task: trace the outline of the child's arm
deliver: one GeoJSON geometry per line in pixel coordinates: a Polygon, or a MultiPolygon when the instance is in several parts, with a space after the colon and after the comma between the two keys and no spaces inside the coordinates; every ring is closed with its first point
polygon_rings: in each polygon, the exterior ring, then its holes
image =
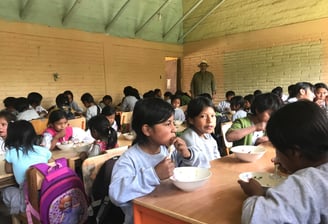
{"type": "Polygon", "coordinates": [[[253,195],[259,196],[263,196],[265,195],[265,191],[260,184],[260,183],[252,178],[248,180],[250,181],[249,182],[241,181],[243,180],[238,180],[238,182],[243,190],[245,194],[247,194],[249,196],[255,196],[253,195]]]}
{"type": "Polygon", "coordinates": [[[65,137],[66,133],[65,129],[64,129],[60,131],[52,138],[50,148],[50,150],[53,150],[56,146],[56,145],[60,138],[61,138],[65,137]]]}
{"type": "Polygon", "coordinates": [[[226,136],[227,140],[231,142],[236,141],[241,139],[247,135],[252,133],[256,131],[261,131],[265,130],[266,126],[266,123],[264,122],[260,122],[262,123],[256,123],[258,124],[254,125],[244,128],[236,129],[231,130],[230,128],[226,134],[226,136]]]}
{"type": "Polygon", "coordinates": [[[8,173],[13,173],[12,164],[7,162],[5,159],[5,172],[8,173]]]}

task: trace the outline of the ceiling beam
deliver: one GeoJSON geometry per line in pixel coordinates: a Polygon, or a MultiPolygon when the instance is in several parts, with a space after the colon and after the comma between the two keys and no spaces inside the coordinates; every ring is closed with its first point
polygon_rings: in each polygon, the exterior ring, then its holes
{"type": "Polygon", "coordinates": [[[170,33],[177,24],[179,24],[184,21],[184,19],[196,9],[203,1],[204,0],[198,0],[198,1],[190,10],[189,9],[185,15],[184,15],[172,26],[171,27],[164,35],[163,33],[163,37],[164,39],[167,35],[168,34],[170,33]]]}
{"type": "Polygon", "coordinates": [[[182,40],[191,32],[204,20],[210,15],[220,6],[224,3],[225,0],[221,0],[219,3],[206,14],[195,24],[184,34],[180,37],[179,37],[178,41],[182,40]]]}
{"type": "Polygon", "coordinates": [[[152,20],[154,16],[156,16],[165,5],[167,5],[167,2],[168,4],[170,0],[165,0],[165,2],[155,11],[153,15],[148,18],[147,21],[146,21],[139,27],[137,29],[135,33],[136,36],[148,23],[152,20]]]}
{"type": "Polygon", "coordinates": [[[122,6],[118,11],[111,21],[109,21],[107,25],[105,27],[105,32],[109,32],[108,31],[113,23],[116,21],[123,12],[124,10],[127,6],[130,0],[126,0],[124,4],[122,6]]]}
{"type": "Polygon", "coordinates": [[[23,19],[25,18],[27,13],[31,7],[32,5],[33,0],[27,0],[23,7],[20,11],[20,18],[23,19]]]}
{"type": "Polygon", "coordinates": [[[67,24],[67,23],[71,17],[71,14],[74,8],[76,7],[77,3],[79,3],[83,0],[75,0],[75,1],[71,7],[63,17],[62,19],[62,23],[63,25],[67,24]]]}

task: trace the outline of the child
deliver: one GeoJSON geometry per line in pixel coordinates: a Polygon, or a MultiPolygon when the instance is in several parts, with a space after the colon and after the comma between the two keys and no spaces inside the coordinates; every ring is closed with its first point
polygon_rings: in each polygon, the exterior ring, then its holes
{"type": "Polygon", "coordinates": [[[6,97],[3,101],[3,103],[5,107],[6,108],[2,110],[4,111],[8,111],[15,115],[16,116],[18,115],[18,111],[15,108],[16,98],[14,97],[6,97]]]}
{"type": "Polygon", "coordinates": [[[101,109],[95,102],[93,97],[90,93],[86,93],[81,96],[81,100],[85,107],[87,108],[86,113],[86,121],[88,122],[92,117],[97,115],[101,113],[101,109]]]}
{"type": "Polygon", "coordinates": [[[40,116],[33,108],[29,108],[29,103],[27,98],[23,97],[20,97],[16,99],[15,105],[15,109],[18,111],[17,120],[25,120],[29,121],[35,119],[39,119],[40,117],[40,116]]]}
{"type": "Polygon", "coordinates": [[[43,134],[43,136],[42,145],[47,148],[51,150],[55,148],[57,143],[60,143],[71,140],[78,141],[84,141],[89,142],[93,140],[94,139],[83,130],[81,128],[68,126],[68,122],[67,115],[64,110],[58,109],[53,111],[52,111],[49,116],[48,123],[48,127],[43,134]]]}
{"type": "Polygon", "coordinates": [[[217,108],[219,112],[225,114],[230,113],[230,102],[231,98],[235,96],[235,92],[231,90],[227,91],[225,95],[226,99],[223,101],[222,101],[219,103],[217,108]]]}
{"type": "Polygon", "coordinates": [[[232,115],[232,121],[235,121],[237,119],[242,118],[247,116],[247,112],[245,111],[244,110],[244,98],[241,96],[235,96],[231,98],[230,105],[231,110],[236,112],[232,115]]]}
{"type": "Polygon", "coordinates": [[[31,109],[33,108],[39,115],[41,118],[46,116],[48,113],[48,111],[41,106],[41,102],[43,98],[41,94],[37,92],[30,92],[27,97],[31,109]]]}
{"type": "Polygon", "coordinates": [[[114,107],[106,106],[102,109],[102,110],[101,114],[105,116],[108,120],[112,128],[116,131],[118,131],[118,127],[117,123],[115,119],[116,112],[114,107]]]}
{"type": "Polygon", "coordinates": [[[8,111],[0,111],[0,156],[5,155],[5,148],[4,143],[7,136],[7,131],[8,125],[10,122],[14,122],[16,120],[16,116],[12,113],[8,111]]]}
{"type": "Polygon", "coordinates": [[[174,120],[185,121],[185,115],[183,110],[179,108],[181,103],[181,100],[179,96],[175,95],[173,95],[171,99],[171,103],[174,109],[174,120]]]}
{"type": "Polygon", "coordinates": [[[132,200],[150,193],[160,184],[160,181],[168,178],[173,175],[173,170],[176,165],[187,166],[196,165],[197,161],[193,161],[194,156],[192,152],[188,150],[187,146],[183,140],[175,136],[175,127],[173,123],[173,115],[174,111],[171,105],[159,98],[148,98],[137,101],[133,112],[132,127],[136,134],[136,138],[133,145],[123,154],[115,164],[113,169],[111,183],[109,187],[109,195],[113,203],[121,207],[125,215],[125,224],[133,224],[133,218],[132,200]],[[168,158],[169,153],[167,147],[172,144],[176,147],[171,158],[174,158],[174,162],[168,158]]]}
{"type": "Polygon", "coordinates": [[[245,193],[250,196],[244,203],[242,214],[242,223],[328,223],[328,181],[328,120],[326,114],[319,106],[312,102],[308,101],[299,101],[285,106],[272,115],[267,126],[267,133],[270,140],[276,149],[276,155],[275,162],[290,173],[286,180],[276,187],[270,188],[266,191],[254,179],[250,179],[249,182],[238,181],[245,193]]]}
{"type": "Polygon", "coordinates": [[[23,188],[23,184],[25,180],[25,174],[27,169],[32,165],[39,163],[47,163],[51,158],[51,152],[43,147],[35,145],[35,143],[37,136],[31,123],[24,120],[9,123],[8,128],[8,133],[7,137],[5,141],[5,147],[8,149],[5,156],[5,169],[7,173],[13,173],[16,181],[20,187],[8,187],[3,190],[3,200],[5,204],[10,210],[10,214],[17,214],[21,212],[25,212],[25,206],[23,188]]]}
{"type": "Polygon", "coordinates": [[[252,112],[251,111],[251,106],[254,100],[254,95],[252,94],[247,94],[249,95],[244,96],[244,110],[248,113],[252,112]]]}
{"type": "Polygon", "coordinates": [[[186,141],[188,148],[192,150],[197,158],[200,162],[199,167],[203,167],[210,168],[210,161],[221,157],[218,148],[217,142],[210,134],[214,132],[216,125],[216,114],[214,106],[211,100],[206,97],[200,96],[191,100],[188,105],[187,110],[187,119],[189,127],[182,133],[181,138],[186,141]]]}
{"type": "Polygon", "coordinates": [[[91,133],[91,135],[95,140],[94,144],[93,145],[88,152],[88,157],[95,156],[105,152],[105,150],[114,148],[118,146],[117,143],[117,134],[115,130],[111,127],[109,122],[107,118],[103,115],[98,115],[94,117],[92,117],[89,121],[89,129],[91,133]]]}
{"type": "Polygon", "coordinates": [[[105,95],[102,99],[102,101],[100,101],[99,105],[102,109],[107,106],[112,106],[112,102],[113,100],[111,96],[109,95],[105,95]]]}
{"type": "Polygon", "coordinates": [[[251,106],[251,113],[246,117],[235,120],[232,125],[226,133],[226,137],[228,141],[233,142],[233,146],[244,145],[257,145],[268,141],[268,137],[265,134],[266,124],[270,117],[271,113],[276,112],[282,104],[282,102],[278,96],[272,93],[264,93],[256,96],[251,106]]]}
{"type": "Polygon", "coordinates": [[[83,109],[76,103],[78,102],[75,102],[73,96],[74,98],[72,91],[68,90],[67,90],[63,93],[67,98],[69,103],[69,107],[73,110],[75,115],[81,115],[83,113],[83,109]]]}

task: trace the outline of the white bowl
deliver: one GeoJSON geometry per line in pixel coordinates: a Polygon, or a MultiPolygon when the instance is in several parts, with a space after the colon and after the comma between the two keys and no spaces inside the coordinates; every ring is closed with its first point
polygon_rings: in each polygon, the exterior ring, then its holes
{"type": "Polygon", "coordinates": [[[208,168],[190,167],[178,167],[174,169],[174,175],[170,178],[175,186],[184,191],[190,192],[195,190],[199,188],[205,184],[209,178],[210,178],[211,174],[210,170],[208,168]]]}
{"type": "Polygon", "coordinates": [[[73,142],[69,142],[67,143],[60,143],[56,145],[60,150],[65,151],[73,149],[74,142],[73,144],[73,142]]]}
{"type": "Polygon", "coordinates": [[[127,132],[129,133],[124,133],[123,135],[125,139],[130,140],[134,140],[136,136],[135,135],[133,132],[127,132]]]}
{"type": "Polygon", "coordinates": [[[87,151],[89,150],[93,142],[76,142],[78,143],[74,143],[73,147],[75,151],[76,150],[78,152],[82,152],[87,151]]]}
{"type": "Polygon", "coordinates": [[[265,148],[264,148],[260,146],[242,145],[241,146],[237,146],[233,147],[230,149],[236,156],[238,158],[243,161],[248,162],[253,162],[259,159],[263,156],[266,151],[265,148]]]}
{"type": "Polygon", "coordinates": [[[239,175],[239,179],[244,180],[242,181],[248,182],[250,178],[252,178],[259,182],[261,186],[265,188],[274,187],[278,185],[283,182],[286,178],[285,176],[277,175],[279,174],[275,175],[273,173],[263,172],[244,172],[239,175]]]}

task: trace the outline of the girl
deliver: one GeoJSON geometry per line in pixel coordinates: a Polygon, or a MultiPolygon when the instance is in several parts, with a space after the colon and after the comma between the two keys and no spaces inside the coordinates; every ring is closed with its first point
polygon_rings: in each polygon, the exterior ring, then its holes
{"type": "Polygon", "coordinates": [[[93,97],[90,93],[86,93],[81,96],[81,100],[84,105],[87,109],[86,110],[86,119],[88,125],[88,121],[93,117],[101,113],[101,109],[100,106],[97,105],[93,97]]]}
{"type": "Polygon", "coordinates": [[[84,141],[88,142],[93,141],[93,138],[86,132],[80,128],[68,126],[68,122],[67,115],[63,110],[58,109],[53,111],[52,111],[49,116],[48,123],[48,127],[43,134],[43,136],[42,145],[51,150],[55,148],[57,143],[60,143],[71,140],[78,141],[84,141]]]}
{"type": "Polygon", "coordinates": [[[173,95],[171,99],[171,103],[174,109],[174,120],[178,120],[184,122],[185,120],[185,115],[183,110],[179,108],[181,104],[181,100],[179,96],[175,95],[173,95]]]}
{"type": "Polygon", "coordinates": [[[203,167],[210,168],[210,161],[221,157],[219,152],[217,143],[211,135],[213,133],[216,126],[216,114],[214,106],[211,100],[206,97],[200,96],[191,100],[188,105],[187,110],[187,119],[189,127],[185,130],[181,136],[182,139],[186,141],[187,145],[194,153],[194,154],[200,162],[199,167],[203,167]]]}
{"type": "Polygon", "coordinates": [[[136,138],[133,145],[123,154],[115,164],[113,169],[111,183],[109,187],[109,194],[112,202],[118,206],[120,206],[125,214],[125,224],[133,224],[133,218],[132,199],[151,193],[161,181],[168,178],[173,175],[173,170],[176,164],[187,165],[197,165],[197,161],[193,160],[193,153],[189,151],[185,143],[182,139],[176,137],[175,133],[176,129],[173,123],[173,115],[174,111],[171,105],[159,98],[146,98],[148,99],[139,100],[136,104],[133,112],[132,127],[136,134],[136,138]],[[174,158],[174,162],[168,158],[168,151],[167,146],[172,144],[177,148],[171,158],[174,158]]]}
{"type": "Polygon", "coordinates": [[[229,129],[226,134],[226,138],[228,142],[233,142],[233,146],[244,145],[257,145],[268,141],[268,139],[265,135],[266,124],[270,117],[271,113],[275,112],[282,104],[282,102],[278,96],[272,93],[264,93],[256,96],[251,106],[251,114],[248,114],[247,117],[238,119],[234,121],[232,125],[229,129]]]}
{"type": "Polygon", "coordinates": [[[36,133],[31,123],[24,120],[9,123],[8,128],[8,133],[7,137],[5,141],[5,147],[8,149],[5,156],[5,170],[8,174],[13,172],[16,181],[20,187],[9,187],[3,190],[3,200],[5,204],[10,210],[10,214],[17,214],[21,212],[25,212],[25,206],[23,190],[23,182],[24,184],[26,170],[32,165],[39,163],[45,163],[50,162],[51,156],[51,152],[43,147],[35,145],[37,137],[36,133]]]}
{"type": "Polygon", "coordinates": [[[242,223],[328,223],[328,181],[328,119],[326,113],[319,106],[312,102],[308,101],[299,101],[285,106],[272,115],[267,126],[267,133],[270,140],[276,149],[276,155],[275,162],[290,173],[287,179],[281,184],[266,191],[254,179],[250,179],[249,182],[238,181],[245,193],[250,196],[244,203],[242,215],[242,223]]]}
{"type": "Polygon", "coordinates": [[[0,156],[5,155],[5,145],[4,143],[7,136],[7,131],[8,125],[10,122],[14,122],[16,120],[16,116],[12,113],[8,111],[0,111],[0,156]]]}
{"type": "Polygon", "coordinates": [[[241,96],[235,96],[231,98],[230,105],[231,111],[235,111],[232,116],[232,121],[235,121],[236,119],[243,118],[247,116],[247,112],[244,110],[244,106],[245,102],[243,97],[241,96]]]}
{"type": "Polygon", "coordinates": [[[103,115],[98,115],[94,117],[92,117],[89,121],[89,129],[93,138],[96,140],[88,152],[88,157],[95,156],[105,152],[105,150],[114,148],[118,146],[117,143],[117,134],[115,130],[111,127],[109,122],[107,118],[103,115]]]}

